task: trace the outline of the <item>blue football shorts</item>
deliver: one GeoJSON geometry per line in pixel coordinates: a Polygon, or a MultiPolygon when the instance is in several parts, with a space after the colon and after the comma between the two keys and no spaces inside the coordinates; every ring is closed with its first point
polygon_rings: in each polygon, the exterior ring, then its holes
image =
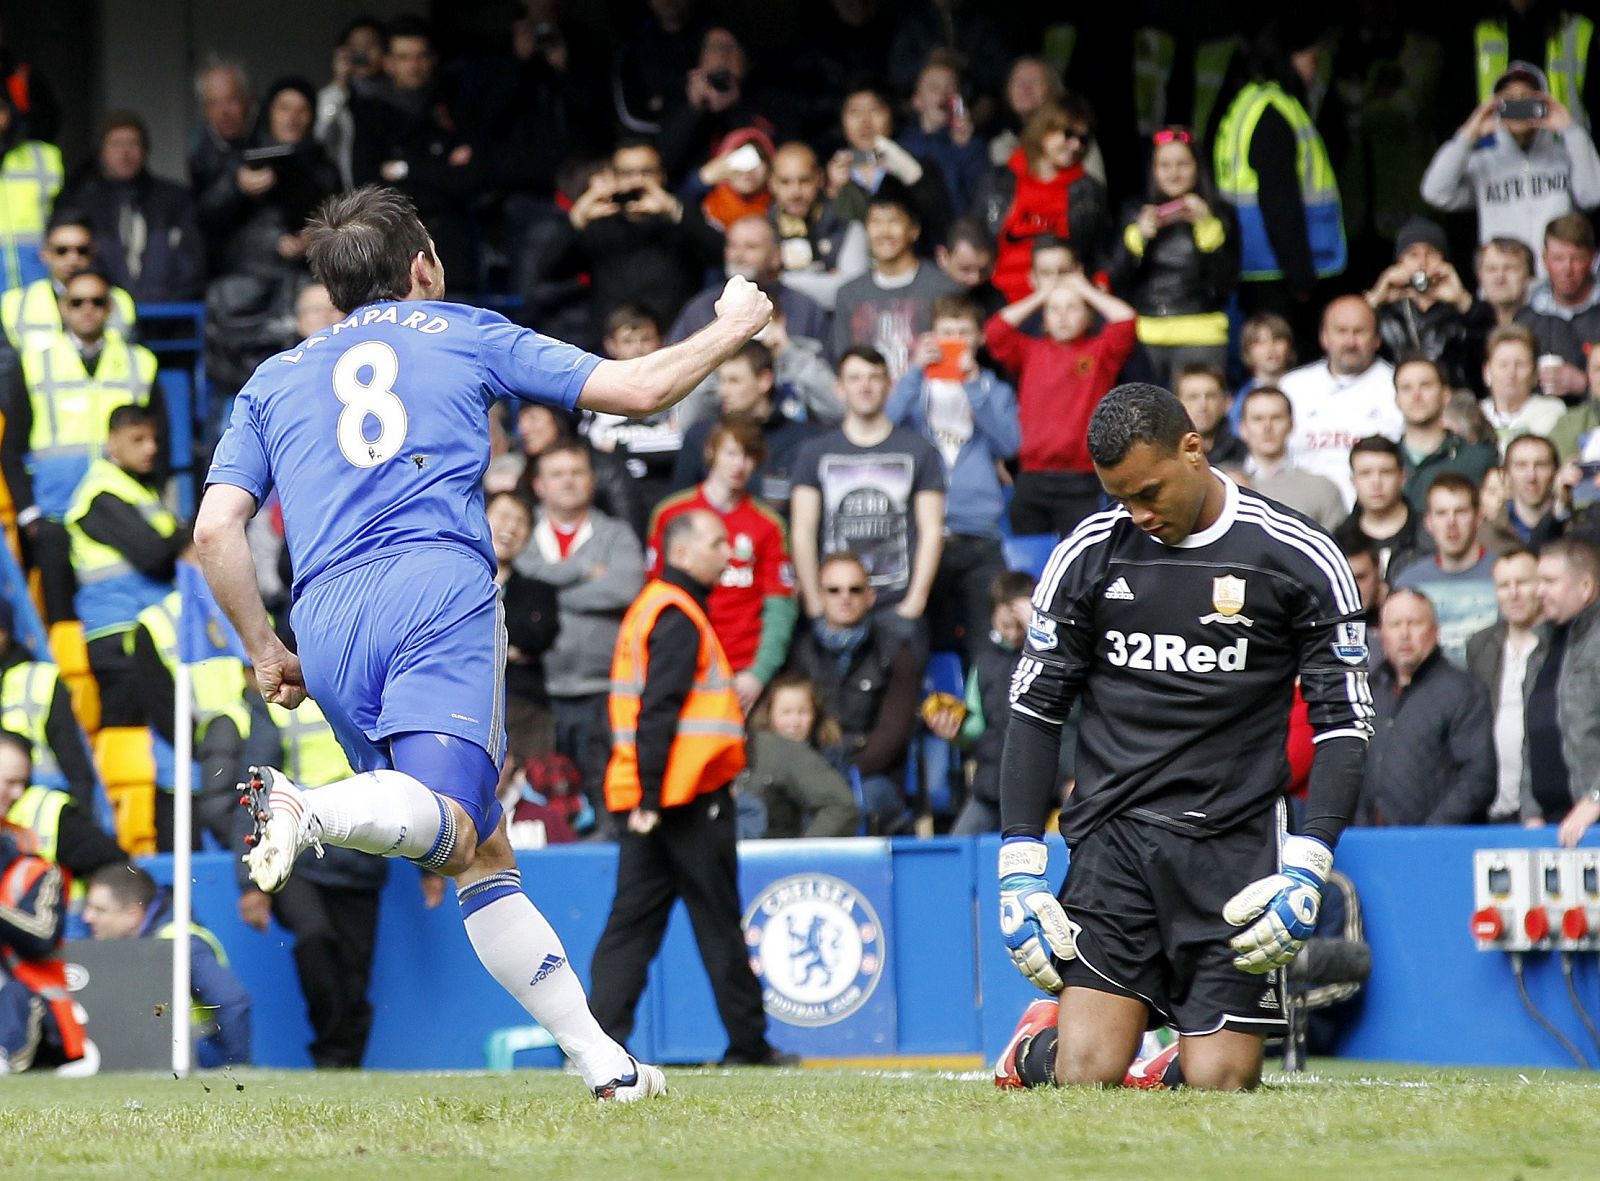
{"type": "MultiPolygon", "coordinates": [[[[507,644],[501,599],[483,562],[443,546],[407,550],[405,554],[380,558],[320,580],[297,600],[290,615],[308,692],[320,705],[355,770],[361,771],[393,767],[388,740],[407,733],[450,734],[483,750],[497,771],[506,753],[504,676],[507,644]]],[[[479,840],[489,837],[499,816],[492,777],[485,790],[479,775],[476,783],[426,783],[432,789],[459,801],[479,826],[479,840]]]]}

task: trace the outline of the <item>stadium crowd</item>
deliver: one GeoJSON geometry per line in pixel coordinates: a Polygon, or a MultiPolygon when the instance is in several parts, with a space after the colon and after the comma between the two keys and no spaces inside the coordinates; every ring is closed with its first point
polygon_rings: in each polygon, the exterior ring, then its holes
{"type": "MultiPolygon", "coordinates": [[[[744,837],[994,831],[1010,668],[1028,622],[1030,589],[1055,541],[1105,503],[1083,440],[1090,411],[1119,381],[1154,380],[1180,396],[1216,467],[1327,527],[1352,563],[1369,612],[1377,718],[1361,824],[1559,824],[1569,844],[1600,816],[1600,509],[1600,285],[1595,274],[1600,56],[1592,19],[1544,2],[1492,4],[1443,28],[1370,7],[1325,24],[1309,12],[1228,28],[1139,28],[1112,45],[1048,14],[997,22],[975,2],[831,0],[781,58],[746,51],[734,6],[648,0],[609,43],[557,0],[528,0],[498,43],[448,47],[420,17],[352,21],[337,40],[329,77],[253,83],[240,63],[210,58],[194,78],[198,117],[181,182],[148,171],[149,132],[137,111],[105,111],[90,160],[63,161],[45,81],[8,58],[0,96],[1,468],[9,536],[55,644],[77,635],[97,707],[1,614],[4,724],[33,745],[32,786],[8,816],[51,851],[74,824],[106,819],[86,731],[147,728],[154,769],[149,831],[119,814],[125,853],[171,848],[176,571],[189,557],[188,525],[172,512],[170,430],[154,354],[141,344],[141,305],[204,298],[210,401],[224,406],[259,361],[344,318],[304,265],[305,219],[326,195],[368,183],[394,185],[416,202],[460,299],[490,292],[520,322],[619,359],[643,356],[706,325],[726,276],[745,275],[773,295],[774,322],[680,405],[645,420],[497,405],[485,492],[508,628],[508,755],[501,787],[517,847],[614,836],[603,796],[612,651],[624,611],[662,561],[661,534],[677,514],[708,508],[726,523],[733,554],[709,607],[750,723],[750,766],[738,783],[744,837]]],[[[332,777],[327,725],[261,703],[244,664],[220,654],[195,671],[197,826],[225,845],[236,836],[232,786],[248,763],[280,761],[332,777]]],[[[366,978],[334,953],[374,923],[375,901],[330,916],[331,897],[373,897],[382,879],[356,856],[272,911],[302,935],[304,980],[366,978]]],[[[251,526],[261,589],[291,644],[290,558],[272,501],[251,526]]],[[[319,1027],[319,1063],[359,1063],[366,1017],[359,1033],[319,1027]]],[[[1302,708],[1290,732],[1290,766],[1302,791],[1311,741],[1302,708]]],[[[267,897],[245,890],[247,921],[265,926],[267,897]]],[[[102,883],[106,861],[70,869],[102,883]]]]}

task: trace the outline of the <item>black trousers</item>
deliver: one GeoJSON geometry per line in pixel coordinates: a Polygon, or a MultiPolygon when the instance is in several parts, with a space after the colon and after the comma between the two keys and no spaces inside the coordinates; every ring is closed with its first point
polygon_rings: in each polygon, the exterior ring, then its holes
{"type": "Polygon", "coordinates": [[[1097,477],[1093,473],[1023,471],[1017,475],[1010,510],[1012,530],[1017,535],[1053,534],[1064,537],[1084,518],[1100,509],[1103,493],[1097,477]]]}
{"type": "Polygon", "coordinates": [[[99,687],[102,727],[142,725],[146,720],[145,702],[141,695],[132,657],[124,649],[124,633],[93,639],[86,644],[89,665],[99,687]]]}
{"type": "Polygon", "coordinates": [[[939,649],[963,649],[972,654],[987,641],[992,615],[989,602],[989,589],[994,577],[1007,568],[1001,543],[997,538],[960,534],[947,534],[935,578],[928,609],[932,647],[939,649]]]}
{"type": "Polygon", "coordinates": [[[756,1060],[769,1054],[761,989],[751,969],[742,931],[737,881],[735,806],[726,786],[682,806],[664,809],[660,824],[647,836],[625,831],[625,816],[615,817],[621,833],[616,897],[591,965],[591,1010],[608,1035],[625,1044],[633,1029],[637,1004],[645,986],[647,969],[660,947],[674,900],[683,898],[729,1041],[728,1054],[756,1060]]]}
{"type": "Polygon", "coordinates": [[[308,1048],[316,1068],[360,1068],[374,1016],[367,994],[374,954],[380,895],[377,890],[328,887],[295,875],[272,899],[273,917],[294,935],[294,962],[314,1036],[308,1048]]]}

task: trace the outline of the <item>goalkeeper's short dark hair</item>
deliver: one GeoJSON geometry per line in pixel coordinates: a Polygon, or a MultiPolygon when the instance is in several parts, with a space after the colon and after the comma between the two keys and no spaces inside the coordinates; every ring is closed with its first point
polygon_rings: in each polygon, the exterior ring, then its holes
{"type": "Polygon", "coordinates": [[[1175,453],[1183,436],[1195,429],[1180,401],[1169,391],[1149,383],[1127,383],[1114,388],[1101,400],[1090,419],[1087,435],[1088,450],[1095,465],[1106,469],[1120,464],[1135,443],[1144,443],[1164,453],[1175,453]]]}

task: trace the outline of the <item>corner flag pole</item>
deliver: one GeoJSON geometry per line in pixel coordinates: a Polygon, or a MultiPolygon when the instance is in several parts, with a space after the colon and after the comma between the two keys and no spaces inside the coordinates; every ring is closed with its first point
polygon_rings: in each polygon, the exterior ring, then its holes
{"type": "MultiPolygon", "coordinates": [[[[176,1077],[185,1077],[190,1073],[192,1050],[190,1027],[190,935],[192,908],[192,747],[193,701],[191,668],[185,657],[191,654],[180,651],[174,674],[175,719],[174,742],[175,748],[173,890],[173,933],[171,1066],[176,1077]]],[[[179,614],[196,609],[192,603],[180,600],[179,614]]]]}

